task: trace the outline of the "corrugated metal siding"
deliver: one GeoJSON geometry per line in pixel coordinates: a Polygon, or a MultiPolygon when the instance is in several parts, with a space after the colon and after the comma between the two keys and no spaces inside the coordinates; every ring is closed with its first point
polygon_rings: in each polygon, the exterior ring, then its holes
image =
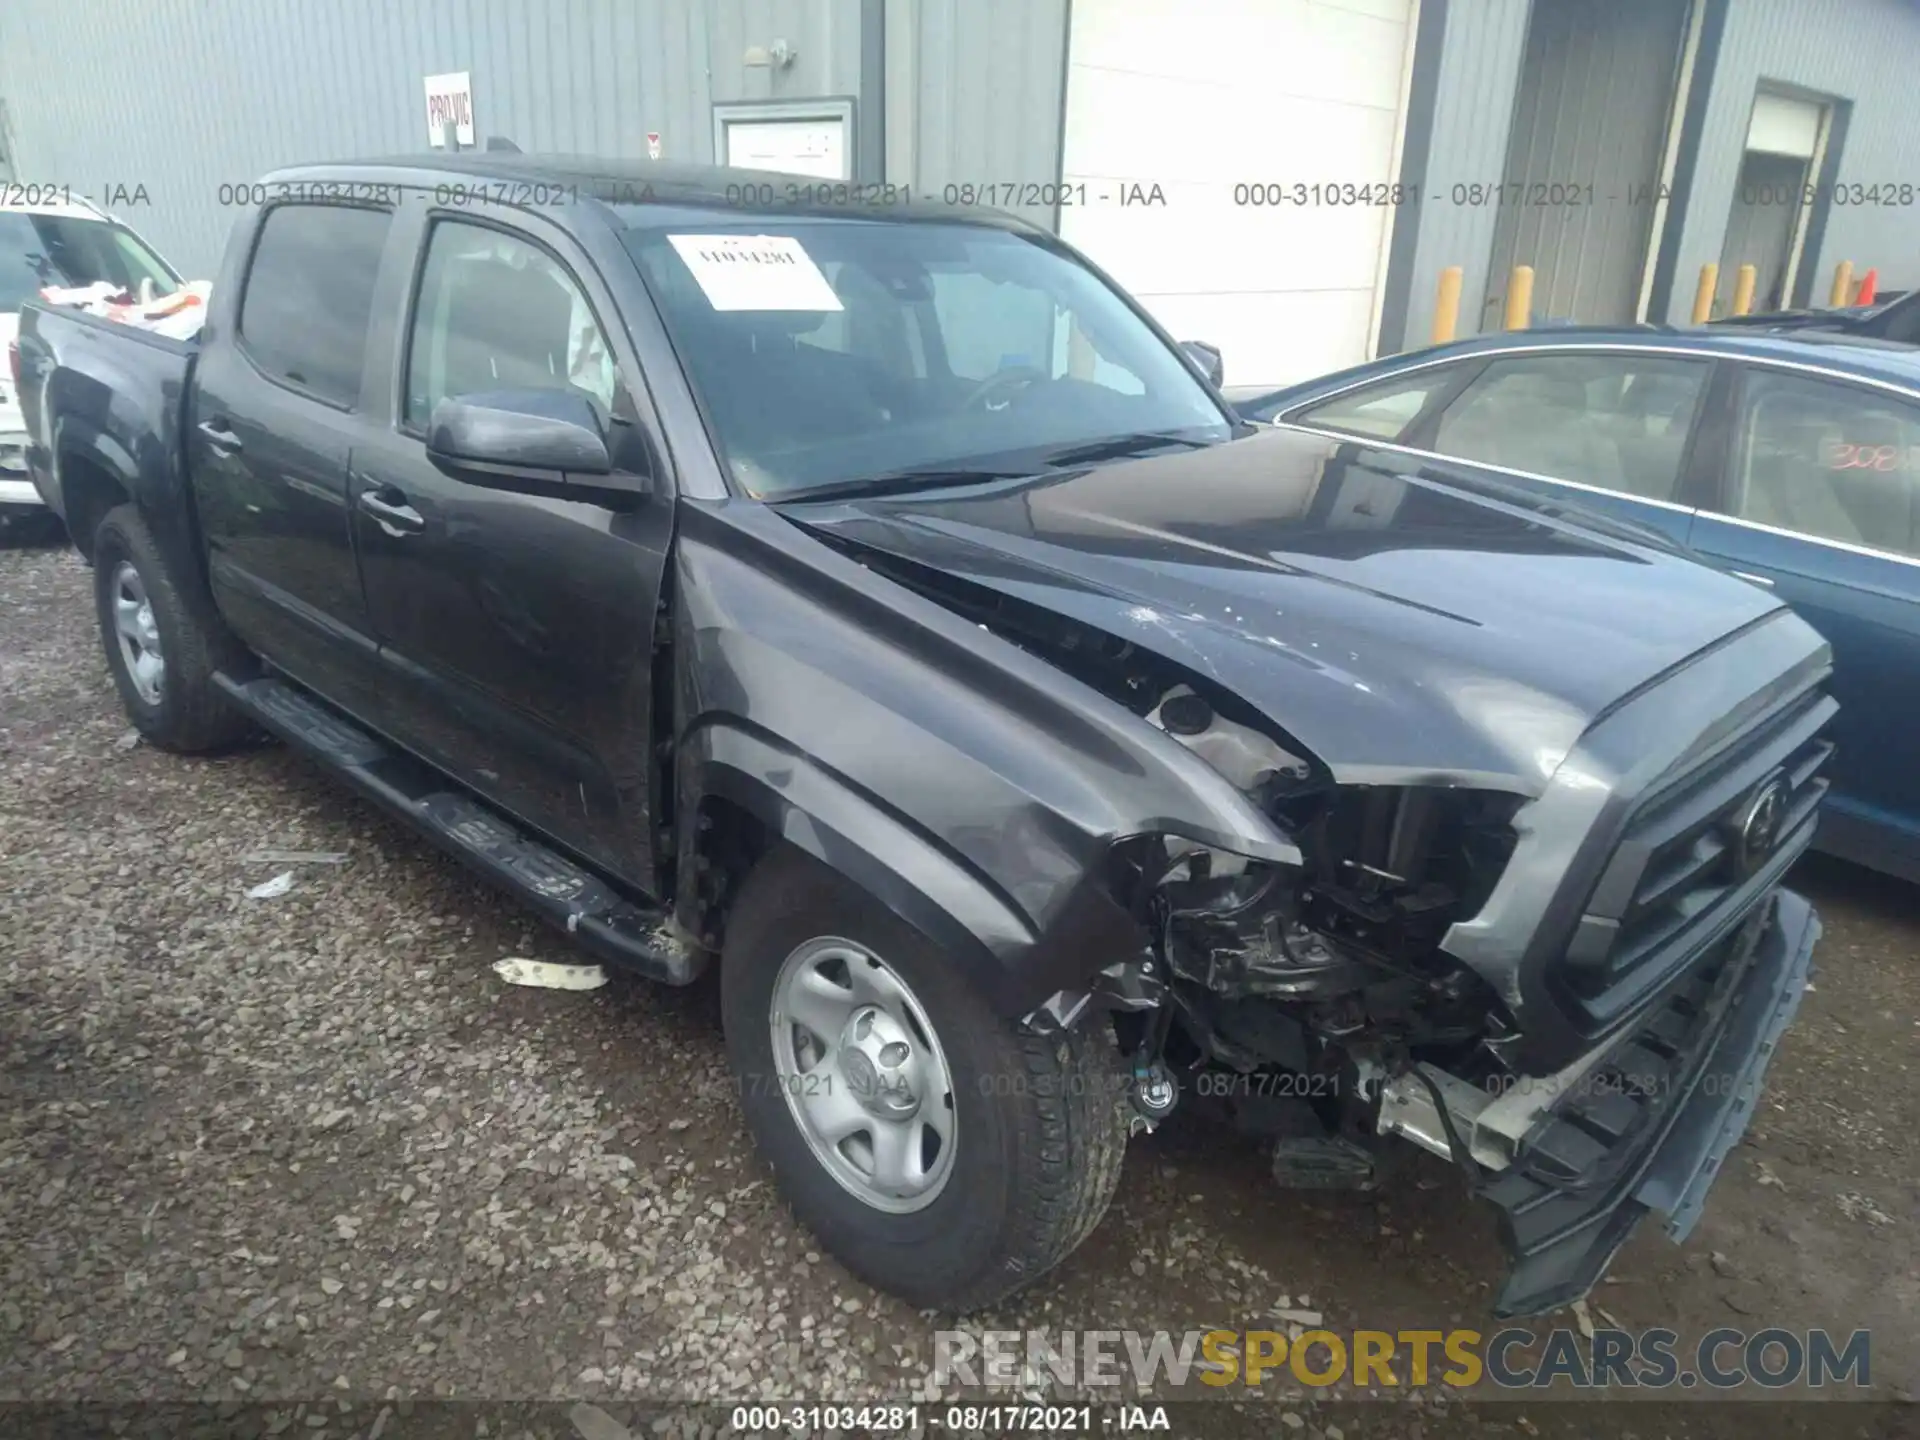
{"type": "MultiPolygon", "coordinates": [[[[948,183],[1017,184],[1055,182],[1060,174],[1062,103],[1068,0],[891,0],[887,12],[889,63],[889,178],[937,194],[948,183]]],[[[1021,210],[1029,219],[1053,228],[1055,218],[1050,209],[1021,210]]]]}
{"type": "MultiPolygon", "coordinates": [[[[1920,74],[1920,7],[1911,0],[1735,0],[1730,9],[1714,75],[1685,222],[1668,319],[1685,320],[1701,264],[1718,260],[1732,208],[1756,85],[1763,81],[1854,101],[1837,178],[1844,184],[1904,183],[1920,186],[1920,125],[1914,120],[1914,82],[1920,74]]],[[[1805,257],[1815,265],[1814,301],[1824,303],[1834,263],[1850,258],[1858,271],[1877,265],[1882,289],[1920,287],[1920,230],[1914,205],[1847,206],[1832,206],[1819,255],[1805,257]]]]}
{"type": "Polygon", "coordinates": [[[152,203],[122,213],[178,266],[192,274],[212,273],[234,214],[218,204],[219,188],[291,163],[427,150],[422,77],[445,71],[471,71],[477,136],[507,135],[524,149],[644,157],[646,132],[659,130],[669,159],[711,160],[713,101],[859,94],[860,0],[138,0],[7,0],[0,12],[0,93],[11,118],[17,179],[69,185],[99,198],[103,185],[144,185],[152,203]],[[776,73],[741,63],[746,48],[785,38],[798,54],[792,66],[776,73]]]}
{"type": "MultiPolygon", "coordinates": [[[[1420,234],[1414,253],[1404,349],[1425,345],[1430,337],[1435,289],[1441,270],[1456,263],[1464,268],[1461,314],[1462,333],[1472,333],[1486,295],[1496,209],[1491,205],[1454,205],[1451,198],[1453,184],[1496,181],[1504,169],[1529,11],[1529,0],[1449,0],[1427,172],[1421,179],[1420,234]]],[[[1383,350],[1395,337],[1382,336],[1383,350]]]]}
{"type": "Polygon", "coordinates": [[[1634,319],[1647,258],[1650,227],[1687,14],[1686,0],[1614,0],[1598,24],[1590,0],[1535,0],[1503,182],[1526,186],[1517,196],[1503,196],[1496,224],[1488,302],[1476,320],[1481,331],[1497,326],[1500,314],[1489,303],[1506,288],[1499,279],[1518,263],[1536,267],[1533,314],[1592,323],[1629,323],[1634,319]]]}

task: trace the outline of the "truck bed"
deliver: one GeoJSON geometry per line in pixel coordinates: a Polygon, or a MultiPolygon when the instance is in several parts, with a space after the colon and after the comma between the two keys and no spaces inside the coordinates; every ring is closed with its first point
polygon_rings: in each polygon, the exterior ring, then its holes
{"type": "MultiPolygon", "coordinates": [[[[187,510],[184,440],[191,380],[199,349],[199,339],[177,339],[65,307],[30,300],[22,309],[18,337],[21,409],[28,438],[28,466],[34,482],[84,554],[89,550],[93,525],[115,502],[137,499],[149,506],[149,514],[184,516],[187,510]]],[[[164,545],[181,544],[183,555],[192,551],[183,523],[177,536],[156,535],[164,545]]]]}

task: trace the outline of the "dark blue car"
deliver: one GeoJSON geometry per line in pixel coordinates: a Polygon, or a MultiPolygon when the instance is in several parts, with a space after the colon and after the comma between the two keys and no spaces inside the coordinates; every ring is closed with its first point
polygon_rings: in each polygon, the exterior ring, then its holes
{"type": "Polygon", "coordinates": [[[1835,654],[1838,716],[1834,784],[1818,844],[1829,852],[1911,880],[1920,880],[1920,348],[1819,332],[1569,328],[1480,338],[1393,357],[1238,403],[1247,418],[1364,440],[1383,449],[1449,457],[1490,476],[1660,529],[1709,560],[1779,594],[1828,638],[1835,654]]]}

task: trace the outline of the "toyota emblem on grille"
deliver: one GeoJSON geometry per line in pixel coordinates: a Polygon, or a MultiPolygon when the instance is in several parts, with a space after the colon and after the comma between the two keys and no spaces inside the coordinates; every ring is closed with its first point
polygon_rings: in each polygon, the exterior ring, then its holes
{"type": "Polygon", "coordinates": [[[1732,818],[1731,827],[1734,840],[1733,862],[1738,875],[1744,878],[1756,872],[1776,847],[1786,812],[1788,793],[1784,776],[1775,774],[1762,781],[1748,796],[1732,818]]]}

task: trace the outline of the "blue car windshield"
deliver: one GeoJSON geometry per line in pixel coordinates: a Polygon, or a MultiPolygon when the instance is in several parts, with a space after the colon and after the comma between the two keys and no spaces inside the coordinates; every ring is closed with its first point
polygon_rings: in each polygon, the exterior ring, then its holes
{"type": "Polygon", "coordinates": [[[1042,467],[1048,454],[1134,435],[1202,444],[1229,438],[1234,424],[1189,365],[1112,289],[1071,257],[1034,236],[979,223],[806,217],[741,219],[736,212],[635,206],[626,236],[738,488],[760,498],[796,498],[811,488],[882,476],[979,470],[1018,474],[1042,467]]]}

